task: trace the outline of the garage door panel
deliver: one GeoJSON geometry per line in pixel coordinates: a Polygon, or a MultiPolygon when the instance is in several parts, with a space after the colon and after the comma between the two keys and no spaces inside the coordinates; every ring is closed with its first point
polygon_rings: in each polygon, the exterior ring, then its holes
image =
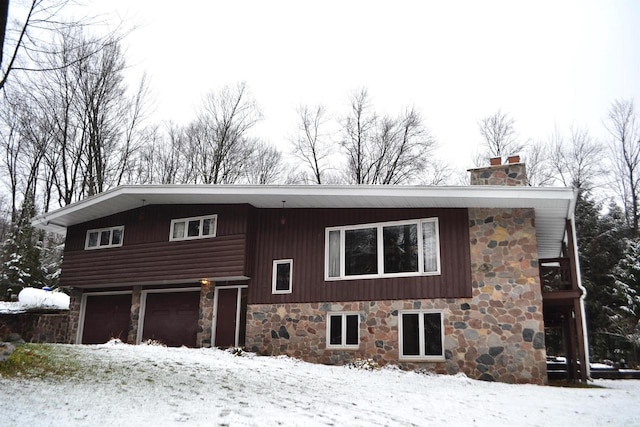
{"type": "Polygon", "coordinates": [[[145,341],[149,339],[157,340],[168,346],[175,347],[182,346],[195,347],[199,314],[200,294],[197,290],[187,292],[175,292],[147,293],[146,298],[144,322],[142,340],[145,341]]]}
{"type": "Polygon", "coordinates": [[[131,294],[119,294],[117,295],[87,295],[85,306],[85,315],[81,342],[84,344],[99,344],[104,343],[113,338],[118,338],[124,342],[127,342],[128,331],[129,332],[131,305],[132,298],[131,294]]]}

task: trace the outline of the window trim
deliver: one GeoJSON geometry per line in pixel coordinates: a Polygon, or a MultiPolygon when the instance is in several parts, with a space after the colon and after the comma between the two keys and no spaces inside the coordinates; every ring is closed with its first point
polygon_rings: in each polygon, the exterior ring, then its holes
{"type": "Polygon", "coordinates": [[[398,310],[398,348],[399,360],[404,361],[419,361],[440,362],[445,361],[445,346],[444,314],[442,310],[432,309],[423,309],[419,310],[398,310]],[[441,355],[424,355],[424,317],[421,315],[428,314],[432,314],[436,313],[440,315],[440,336],[442,351],[441,355]],[[420,354],[418,355],[404,355],[403,328],[403,314],[418,314],[419,341],[418,346],[420,354]]]}
{"type": "Polygon", "coordinates": [[[327,312],[326,325],[326,348],[332,350],[359,350],[361,341],[360,324],[361,326],[360,312],[345,311],[347,312],[327,312]],[[347,336],[346,331],[347,327],[346,316],[356,316],[358,321],[357,336],[357,344],[346,344],[347,336]],[[337,317],[341,316],[342,320],[341,325],[341,344],[330,344],[331,317],[337,317]]]}
{"type": "Polygon", "coordinates": [[[292,293],[293,273],[293,259],[280,259],[276,260],[273,260],[272,277],[272,294],[288,294],[292,293]],[[289,280],[289,285],[287,290],[276,290],[277,280],[277,265],[284,265],[288,263],[290,267],[289,280]]]}
{"type": "Polygon", "coordinates": [[[85,238],[85,250],[91,250],[112,248],[119,247],[123,246],[124,236],[124,225],[117,226],[107,227],[96,229],[91,229],[87,230],[85,238]],[[100,245],[100,238],[101,234],[106,231],[110,231],[110,243],[107,245],[100,245]],[[89,238],[92,233],[98,233],[98,244],[95,246],[89,246],[89,238]],[[121,234],[120,243],[116,244],[111,243],[113,240],[113,230],[120,230],[121,234]]]}
{"type": "Polygon", "coordinates": [[[199,216],[182,218],[172,219],[170,225],[169,237],[169,241],[180,241],[201,239],[208,238],[212,238],[217,236],[217,226],[218,222],[217,218],[218,214],[212,214],[208,215],[199,216]],[[188,232],[188,222],[198,220],[200,221],[199,232],[199,236],[187,236],[188,232]],[[213,219],[214,225],[212,233],[207,235],[202,235],[202,231],[203,229],[202,225],[204,219],[213,219]],[[176,223],[185,223],[185,236],[177,238],[177,237],[173,238],[174,231],[174,227],[176,223]]]}
{"type": "Polygon", "coordinates": [[[330,227],[325,228],[325,264],[324,269],[325,281],[335,281],[401,277],[429,276],[441,275],[441,264],[439,228],[439,218],[437,217],[413,219],[372,223],[330,227]],[[417,244],[419,249],[418,254],[418,271],[412,272],[384,273],[384,244],[383,231],[385,227],[393,226],[412,225],[417,225],[418,231],[417,235],[418,239],[417,244]],[[346,254],[345,241],[345,231],[362,229],[377,228],[377,258],[378,274],[349,275],[345,275],[345,258],[346,254]],[[435,223],[436,267],[436,271],[424,272],[424,263],[423,240],[422,225],[425,223],[435,223]],[[330,248],[329,236],[332,231],[339,231],[340,249],[340,272],[338,276],[329,276],[330,262],[330,256],[329,252],[330,248]]]}

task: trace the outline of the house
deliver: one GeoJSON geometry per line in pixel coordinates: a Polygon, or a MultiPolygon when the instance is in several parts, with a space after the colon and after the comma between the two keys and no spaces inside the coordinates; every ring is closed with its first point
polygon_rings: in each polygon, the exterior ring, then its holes
{"type": "Polygon", "coordinates": [[[472,185],[451,187],[409,186],[316,186],[162,185],[122,186],[34,218],[34,226],[67,235],[60,283],[71,292],[70,340],[74,343],[101,343],[115,336],[132,344],[154,339],[171,346],[242,346],[262,354],[285,354],[316,363],[341,364],[360,358],[371,358],[381,364],[395,364],[405,368],[425,368],[442,373],[465,373],[468,377],[515,383],[546,383],[545,327],[561,328],[571,377],[587,379],[586,352],[583,300],[585,294],[579,283],[573,215],[577,192],[571,189],[526,187],[525,167],[517,157],[502,165],[498,159],[489,167],[470,170],[472,185]]]}

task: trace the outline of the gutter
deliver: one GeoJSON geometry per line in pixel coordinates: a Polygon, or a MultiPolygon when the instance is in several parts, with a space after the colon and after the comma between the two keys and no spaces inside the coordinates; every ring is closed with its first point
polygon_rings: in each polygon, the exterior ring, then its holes
{"type": "Polygon", "coordinates": [[[585,304],[585,300],[587,295],[587,291],[584,287],[581,280],[581,268],[580,268],[576,229],[575,224],[575,207],[577,203],[578,189],[574,189],[575,196],[571,203],[569,214],[568,218],[569,218],[571,224],[574,252],[574,261],[578,272],[577,277],[577,285],[581,291],[580,302],[580,308],[582,320],[582,329],[583,333],[586,375],[589,380],[591,380],[590,358],[588,337],[587,332],[585,304]]]}

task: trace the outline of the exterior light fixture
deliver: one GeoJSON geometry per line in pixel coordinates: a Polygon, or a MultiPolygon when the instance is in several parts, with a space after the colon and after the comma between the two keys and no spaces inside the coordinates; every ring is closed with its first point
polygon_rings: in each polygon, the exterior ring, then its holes
{"type": "Polygon", "coordinates": [[[204,279],[200,279],[200,284],[203,286],[208,286],[212,283],[211,282],[209,279],[203,278],[204,279]]]}

